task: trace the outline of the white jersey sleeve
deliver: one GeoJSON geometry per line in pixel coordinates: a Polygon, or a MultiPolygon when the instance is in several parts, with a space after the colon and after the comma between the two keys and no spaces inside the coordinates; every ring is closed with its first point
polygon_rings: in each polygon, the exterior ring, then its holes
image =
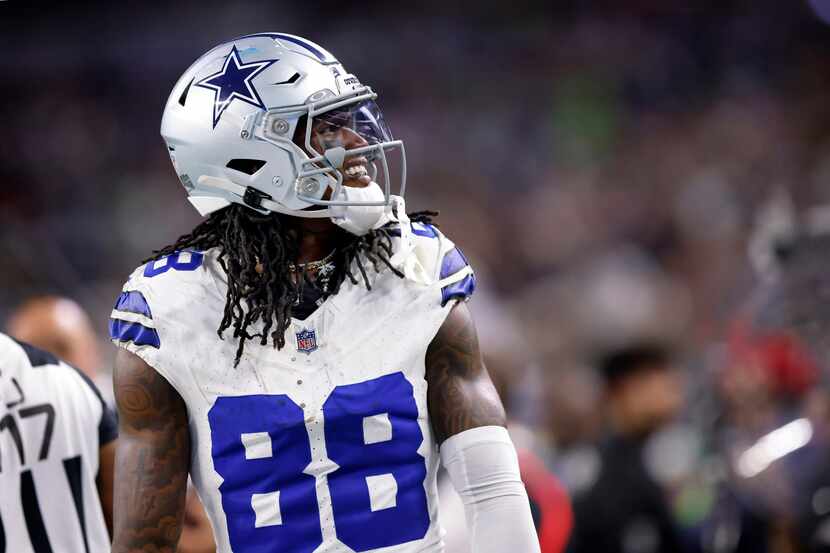
{"type": "Polygon", "coordinates": [[[205,320],[217,329],[223,312],[212,309],[218,299],[218,292],[212,282],[212,276],[207,274],[209,264],[204,263],[207,253],[192,251],[182,251],[150,262],[136,269],[125,284],[114,305],[109,324],[110,337],[115,344],[137,355],[154,368],[179,391],[190,385],[178,369],[200,334],[193,324],[194,319],[205,320]],[[212,293],[213,303],[206,301],[206,295],[212,293]]]}
{"type": "Polygon", "coordinates": [[[114,415],[90,380],[81,373],[48,353],[0,334],[0,491],[0,551],[27,553],[38,551],[83,552],[109,550],[109,538],[96,485],[100,447],[114,440],[117,429],[114,415]]]}

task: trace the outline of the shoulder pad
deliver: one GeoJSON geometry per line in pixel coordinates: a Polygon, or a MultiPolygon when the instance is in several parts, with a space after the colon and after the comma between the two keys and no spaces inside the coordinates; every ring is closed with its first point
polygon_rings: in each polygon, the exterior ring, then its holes
{"type": "Polygon", "coordinates": [[[135,347],[148,347],[159,349],[161,345],[157,323],[150,305],[170,304],[174,305],[183,300],[184,287],[199,283],[200,274],[206,253],[197,251],[181,251],[156,259],[138,268],[132,273],[115,302],[109,323],[110,337],[114,342],[132,344],[131,350],[135,347]]]}
{"type": "Polygon", "coordinates": [[[442,306],[452,299],[466,299],[471,296],[475,288],[476,282],[474,272],[467,259],[459,248],[435,226],[423,223],[411,222],[413,241],[415,245],[414,252],[425,272],[431,276],[431,281],[436,282],[440,285],[442,297],[441,302],[442,306]]]}

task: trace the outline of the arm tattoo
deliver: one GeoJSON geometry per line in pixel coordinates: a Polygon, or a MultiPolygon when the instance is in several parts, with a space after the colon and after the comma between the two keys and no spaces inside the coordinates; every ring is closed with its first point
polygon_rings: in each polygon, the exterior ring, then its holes
{"type": "Polygon", "coordinates": [[[505,426],[505,412],[499,397],[482,361],[475,328],[466,304],[460,303],[454,307],[428,348],[426,354],[426,377],[428,384],[428,406],[433,427],[439,444],[449,437],[462,431],[481,426],[494,425],[505,426]]]}
{"type": "Polygon", "coordinates": [[[114,500],[114,532],[113,553],[141,552],[146,553],[171,553],[175,551],[182,525],[190,457],[190,443],[186,407],[180,396],[164,378],[138,357],[120,349],[116,361],[114,387],[119,416],[120,431],[116,454],[116,466],[114,500]]]}

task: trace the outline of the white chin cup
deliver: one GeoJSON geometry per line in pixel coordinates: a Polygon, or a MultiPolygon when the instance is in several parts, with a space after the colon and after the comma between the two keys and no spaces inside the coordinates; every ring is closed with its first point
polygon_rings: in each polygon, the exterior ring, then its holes
{"type": "MultiPolygon", "coordinates": [[[[382,226],[392,220],[390,206],[378,205],[380,206],[330,206],[329,211],[332,220],[336,225],[357,236],[361,236],[373,229],[382,226]]],[[[342,199],[351,202],[384,202],[386,198],[384,192],[377,183],[373,181],[368,186],[361,188],[344,186],[338,199],[342,199]]]]}

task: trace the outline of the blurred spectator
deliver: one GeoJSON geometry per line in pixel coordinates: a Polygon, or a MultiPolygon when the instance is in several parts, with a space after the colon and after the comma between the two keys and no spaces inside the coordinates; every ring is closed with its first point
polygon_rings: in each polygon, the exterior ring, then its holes
{"type": "MultiPolygon", "coordinates": [[[[517,321],[508,308],[490,294],[485,286],[471,302],[471,308],[480,321],[479,332],[485,362],[493,382],[506,408],[509,423],[508,428],[517,450],[521,476],[527,490],[534,522],[541,545],[541,553],[563,553],[573,525],[573,514],[569,496],[565,488],[533,450],[539,447],[534,431],[517,421],[523,399],[520,384],[526,380],[528,357],[523,337],[516,334],[517,321]]],[[[463,503],[450,483],[445,471],[439,472],[440,519],[445,532],[444,540],[446,553],[470,553],[463,503]]]]}
{"type": "Polygon", "coordinates": [[[541,553],[559,553],[564,552],[570,538],[573,527],[573,512],[569,496],[560,482],[547,468],[537,456],[527,449],[519,449],[518,453],[522,479],[526,487],[531,506],[531,510],[541,546],[541,553]]]}
{"type": "Polygon", "coordinates": [[[52,353],[79,369],[92,379],[109,405],[114,405],[111,375],[110,371],[102,370],[100,348],[98,338],[86,311],[72,299],[58,296],[37,296],[27,300],[12,312],[7,322],[6,330],[9,335],[52,353]]]}
{"type": "Polygon", "coordinates": [[[38,296],[27,300],[11,313],[7,322],[6,329],[9,334],[18,339],[50,352],[63,359],[68,363],[80,369],[93,380],[98,374],[101,362],[99,347],[89,316],[76,302],[68,298],[55,296],[38,296]]]}
{"type": "MultiPolygon", "coordinates": [[[[755,291],[745,322],[734,330],[730,343],[730,363],[718,382],[725,413],[716,433],[725,459],[731,462],[731,488],[744,519],[755,519],[754,529],[739,527],[741,540],[747,531],[761,532],[764,546],[768,551],[830,551],[830,492],[827,466],[830,459],[830,397],[826,386],[818,387],[820,381],[826,382],[830,349],[830,328],[827,317],[830,305],[826,291],[830,267],[826,253],[830,247],[828,228],[808,216],[796,217],[793,212],[789,225],[783,225],[779,233],[768,240],[768,262],[762,265],[766,277],[755,291]]],[[[739,542],[734,551],[757,551],[758,547],[745,547],[739,542]]]]}
{"type": "Polygon", "coordinates": [[[600,449],[600,469],[593,484],[574,498],[575,527],[570,549],[571,553],[677,553],[683,551],[679,532],[674,523],[666,494],[647,467],[644,449],[648,438],[674,418],[682,407],[683,386],[670,349],[660,344],[647,342],[631,344],[605,354],[599,364],[599,369],[606,382],[605,403],[609,432],[600,449]]]}

